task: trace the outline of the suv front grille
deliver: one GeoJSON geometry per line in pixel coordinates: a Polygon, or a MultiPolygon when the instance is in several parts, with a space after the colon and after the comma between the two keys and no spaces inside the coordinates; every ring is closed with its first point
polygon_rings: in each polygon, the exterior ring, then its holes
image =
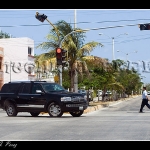
{"type": "Polygon", "coordinates": [[[79,96],[72,96],[71,99],[71,101],[76,103],[77,102],[84,102],[85,101],[83,97],[79,96]]]}

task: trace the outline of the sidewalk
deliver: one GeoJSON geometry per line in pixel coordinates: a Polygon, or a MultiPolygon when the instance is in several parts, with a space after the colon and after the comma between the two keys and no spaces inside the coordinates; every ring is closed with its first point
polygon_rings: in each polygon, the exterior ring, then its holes
{"type": "Polygon", "coordinates": [[[94,101],[89,102],[89,105],[87,109],[83,111],[85,112],[83,113],[87,113],[91,112],[96,111],[102,108],[112,106],[110,105],[116,104],[122,101],[130,100],[137,97],[142,96],[140,95],[136,95],[132,96],[128,98],[121,98],[120,100],[114,101],[106,101],[102,102],[100,99],[98,102],[98,97],[96,97],[92,100],[94,101]]]}

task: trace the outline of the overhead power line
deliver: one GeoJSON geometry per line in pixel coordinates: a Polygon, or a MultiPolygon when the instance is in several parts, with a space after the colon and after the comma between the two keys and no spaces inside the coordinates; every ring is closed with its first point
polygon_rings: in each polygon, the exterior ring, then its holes
{"type": "MultiPolygon", "coordinates": [[[[132,20],[119,20],[107,21],[93,22],[77,22],[77,24],[88,23],[109,23],[116,22],[120,22],[133,21],[146,20],[150,20],[150,19],[136,19],[132,20]]],[[[68,23],[71,24],[75,24],[73,23],[68,23]]]]}
{"type": "Polygon", "coordinates": [[[134,24],[122,25],[112,26],[104,27],[96,28],[86,29],[82,29],[86,31],[93,30],[98,30],[102,29],[115,28],[129,26],[136,26],[140,24],[150,24],[150,23],[137,23],[139,24],[134,24]]]}
{"type": "MultiPolygon", "coordinates": [[[[140,24],[150,24],[149,21],[148,23],[144,23],[132,24],[122,25],[112,26],[104,27],[96,28],[86,29],[82,29],[87,31],[92,30],[98,30],[102,29],[115,28],[129,26],[136,26],[140,24]]],[[[15,27],[28,26],[42,26],[40,25],[20,25],[18,26],[0,26],[1,27],[15,27]]],[[[50,25],[48,24],[41,24],[44,25],[50,25]]]]}
{"type": "Polygon", "coordinates": [[[0,26],[1,27],[15,27],[28,26],[39,26],[48,25],[50,24],[42,24],[38,25],[18,25],[6,26],[0,26]]]}

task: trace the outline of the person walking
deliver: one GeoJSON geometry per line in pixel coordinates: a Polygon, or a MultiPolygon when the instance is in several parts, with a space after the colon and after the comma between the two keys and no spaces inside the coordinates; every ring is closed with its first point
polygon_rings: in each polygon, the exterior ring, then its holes
{"type": "Polygon", "coordinates": [[[150,104],[149,106],[148,100],[150,100],[147,94],[146,87],[143,87],[142,97],[142,101],[139,113],[143,113],[143,109],[145,105],[150,109],[150,104]]]}

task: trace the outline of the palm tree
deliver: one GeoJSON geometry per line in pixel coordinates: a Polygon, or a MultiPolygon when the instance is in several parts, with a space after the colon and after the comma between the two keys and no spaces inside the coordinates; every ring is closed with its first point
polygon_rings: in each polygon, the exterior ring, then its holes
{"type": "MultiPolygon", "coordinates": [[[[98,46],[103,46],[101,43],[93,41],[89,42],[85,44],[84,43],[85,36],[83,32],[79,32],[81,33],[74,33],[67,36],[67,37],[62,44],[62,48],[68,51],[69,73],[70,71],[71,84],[70,89],[73,89],[74,83],[75,72],[80,70],[82,68],[78,66],[81,66],[81,58],[90,54],[91,51],[98,46]]],[[[48,41],[49,42],[44,42],[37,46],[37,48],[41,48],[48,51],[49,52],[45,54],[45,56],[49,55],[48,59],[51,57],[55,57],[55,49],[59,46],[60,42],[61,41],[63,40],[65,36],[75,30],[72,27],[72,26],[66,22],[62,20],[60,21],[58,21],[55,25],[57,29],[59,32],[59,37],[60,41],[58,41],[58,36],[55,31],[54,29],[51,29],[49,34],[46,37],[48,41]]],[[[85,62],[82,62],[82,65],[85,66],[85,62]]],[[[40,60],[43,55],[42,56],[37,59],[40,60]]],[[[76,28],[79,30],[81,30],[82,29],[76,28]]],[[[46,60],[46,57],[45,58],[46,60]]]]}

